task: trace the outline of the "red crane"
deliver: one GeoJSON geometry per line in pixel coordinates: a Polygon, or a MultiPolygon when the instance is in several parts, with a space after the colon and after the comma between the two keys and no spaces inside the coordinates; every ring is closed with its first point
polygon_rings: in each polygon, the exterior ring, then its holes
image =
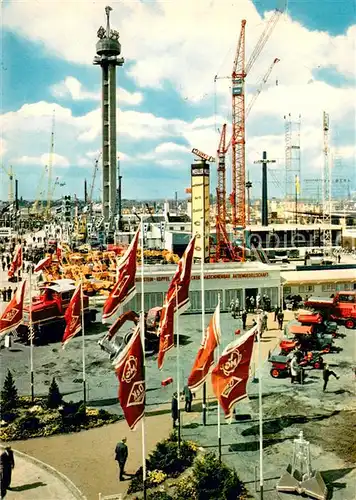
{"type": "MultiPolygon", "coordinates": [[[[227,236],[226,223],[226,216],[227,212],[226,207],[226,165],[225,158],[231,144],[232,137],[226,145],[226,124],[224,124],[221,132],[219,146],[217,152],[218,165],[217,172],[217,204],[216,223],[216,238],[217,242],[216,249],[216,259],[218,260],[225,256],[223,249],[232,248],[232,245],[228,244],[226,240],[227,236]]],[[[280,60],[276,57],[259,84],[256,94],[252,98],[246,109],[245,117],[247,118],[253,106],[268,80],[274,66],[280,60]]],[[[230,250],[230,258],[235,261],[238,257],[236,252],[232,254],[230,250]]],[[[233,206],[233,194],[230,195],[230,200],[233,206]]]]}
{"type": "Polygon", "coordinates": [[[245,66],[245,30],[246,20],[242,20],[241,25],[241,29],[232,71],[232,139],[231,143],[232,149],[232,192],[230,198],[232,205],[232,220],[235,236],[239,235],[243,254],[241,259],[244,260],[244,249],[245,245],[244,236],[244,230],[246,226],[245,165],[245,83],[246,77],[250,71],[269,38],[283,10],[276,9],[269,20],[254,49],[247,64],[245,66]]]}

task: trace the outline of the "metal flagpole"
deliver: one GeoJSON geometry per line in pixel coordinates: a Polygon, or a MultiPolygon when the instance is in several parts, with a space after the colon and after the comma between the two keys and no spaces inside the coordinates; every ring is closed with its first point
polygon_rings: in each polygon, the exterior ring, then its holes
{"type": "Polygon", "coordinates": [[[30,265],[29,276],[29,302],[30,300],[29,307],[29,326],[30,348],[30,376],[31,396],[31,401],[34,402],[34,378],[33,355],[33,337],[34,331],[33,333],[32,312],[32,264],[30,265]]]}
{"type": "Polygon", "coordinates": [[[264,484],[263,479],[263,422],[262,399],[262,374],[261,369],[262,371],[261,340],[260,342],[261,336],[261,331],[262,323],[261,319],[258,323],[258,330],[257,334],[258,342],[258,378],[259,400],[259,452],[260,474],[260,500],[263,500],[263,488],[264,484]]]}
{"type": "Polygon", "coordinates": [[[81,307],[82,339],[82,355],[83,385],[83,401],[85,407],[86,405],[86,376],[85,355],[85,341],[84,310],[83,285],[83,279],[81,278],[80,286],[81,288],[81,307]]]}
{"type": "MultiPolygon", "coordinates": [[[[205,326],[205,297],[204,274],[204,259],[202,254],[201,263],[201,277],[200,275],[201,283],[201,293],[202,313],[201,317],[202,321],[202,335],[204,338],[205,326]]],[[[207,414],[206,388],[206,382],[204,382],[203,387],[203,402],[202,406],[203,410],[203,425],[206,426],[207,414]]]]}
{"type": "MultiPolygon", "coordinates": [[[[218,399],[217,401],[217,406],[218,416],[217,414],[218,422],[218,452],[219,462],[221,462],[222,457],[222,453],[221,432],[221,423],[220,404],[218,399]]],[[[217,360],[219,363],[220,353],[220,343],[218,343],[217,348],[217,360]]],[[[218,294],[218,298],[219,312],[220,310],[220,294],[218,294]]]]}
{"type": "MultiPolygon", "coordinates": [[[[143,370],[145,383],[146,385],[145,369],[146,371],[145,352],[145,312],[144,289],[144,242],[143,221],[143,217],[141,214],[141,281],[141,320],[140,331],[143,353],[143,370]]],[[[146,455],[145,432],[145,414],[141,421],[142,443],[142,459],[143,481],[143,496],[144,500],[146,500],[147,496],[146,485],[146,455]]],[[[147,388],[145,384],[145,388],[147,392],[147,388]]]]}
{"type": "Polygon", "coordinates": [[[177,339],[176,351],[177,379],[177,400],[178,422],[178,456],[180,455],[181,437],[181,426],[180,403],[180,355],[179,351],[180,347],[179,330],[178,307],[178,287],[176,284],[176,305],[175,324],[175,328],[177,339]]]}

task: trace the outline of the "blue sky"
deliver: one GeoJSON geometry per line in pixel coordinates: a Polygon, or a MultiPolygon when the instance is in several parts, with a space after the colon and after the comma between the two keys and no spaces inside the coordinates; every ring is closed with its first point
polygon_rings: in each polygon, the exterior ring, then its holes
{"type": "MultiPolygon", "coordinates": [[[[242,16],[247,19],[246,36],[247,59],[266,22],[265,15],[277,5],[272,0],[260,1],[240,0],[233,5],[217,1],[202,0],[193,5],[188,0],[150,3],[130,2],[113,3],[112,27],[119,30],[125,64],[118,72],[118,141],[123,179],[123,196],[129,198],[173,198],[175,190],[182,199],[190,180],[189,167],[193,160],[190,150],[194,147],[214,155],[218,145],[220,125],[225,121],[229,124],[231,106],[228,79],[213,83],[214,75],[227,76],[230,72],[242,16]]],[[[56,190],[55,197],[69,193],[82,197],[85,177],[90,184],[96,154],[100,149],[100,69],[91,64],[95,52],[96,30],[105,22],[104,1],[93,4],[70,2],[61,3],[21,2],[8,1],[3,5],[2,56],[1,149],[3,166],[12,165],[20,186],[20,195],[32,199],[48,184],[38,185],[49,154],[52,113],[55,108],[55,154],[53,164],[53,180],[58,176],[67,185],[56,190]]],[[[270,182],[270,196],[283,196],[284,154],[284,114],[301,115],[302,179],[321,176],[322,154],[321,116],[324,109],[331,115],[331,154],[342,158],[337,175],[355,177],[355,91],[356,57],[353,41],[356,33],[354,0],[324,2],[298,0],[289,2],[287,14],[281,17],[271,37],[247,79],[247,103],[273,58],[280,58],[267,84],[256,101],[247,122],[246,165],[254,185],[254,196],[260,196],[260,175],[253,163],[266,150],[269,156],[279,159],[273,176],[281,182],[270,182]]],[[[8,180],[2,170],[0,197],[6,200],[8,180]]],[[[211,191],[215,192],[216,174],[212,167],[211,191]]],[[[95,196],[100,197],[100,175],[95,186],[95,196]]]]}

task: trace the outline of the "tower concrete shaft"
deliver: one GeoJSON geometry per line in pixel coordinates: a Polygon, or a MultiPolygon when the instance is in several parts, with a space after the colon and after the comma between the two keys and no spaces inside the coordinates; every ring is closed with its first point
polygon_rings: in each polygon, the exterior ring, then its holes
{"type": "Polygon", "coordinates": [[[97,54],[94,58],[93,64],[101,66],[102,70],[102,214],[105,221],[112,221],[115,213],[117,191],[116,187],[117,173],[116,106],[116,66],[122,66],[125,60],[119,56],[121,52],[121,45],[118,40],[120,36],[118,32],[110,29],[110,15],[111,7],[106,7],[107,24],[105,29],[101,26],[97,33],[99,40],[96,45],[96,50],[97,54]]]}

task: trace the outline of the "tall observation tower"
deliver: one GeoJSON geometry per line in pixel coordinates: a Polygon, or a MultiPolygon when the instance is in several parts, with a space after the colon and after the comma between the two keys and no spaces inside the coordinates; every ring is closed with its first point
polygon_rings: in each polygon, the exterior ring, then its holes
{"type": "Polygon", "coordinates": [[[120,35],[117,31],[110,29],[110,15],[111,7],[107,6],[105,9],[107,19],[106,30],[101,26],[97,33],[99,40],[96,45],[96,55],[93,62],[94,65],[100,65],[102,69],[102,163],[103,167],[102,172],[102,214],[106,222],[111,221],[115,214],[116,196],[117,162],[116,133],[116,66],[122,66],[125,60],[120,56],[121,50],[121,45],[118,40],[120,35]]]}

